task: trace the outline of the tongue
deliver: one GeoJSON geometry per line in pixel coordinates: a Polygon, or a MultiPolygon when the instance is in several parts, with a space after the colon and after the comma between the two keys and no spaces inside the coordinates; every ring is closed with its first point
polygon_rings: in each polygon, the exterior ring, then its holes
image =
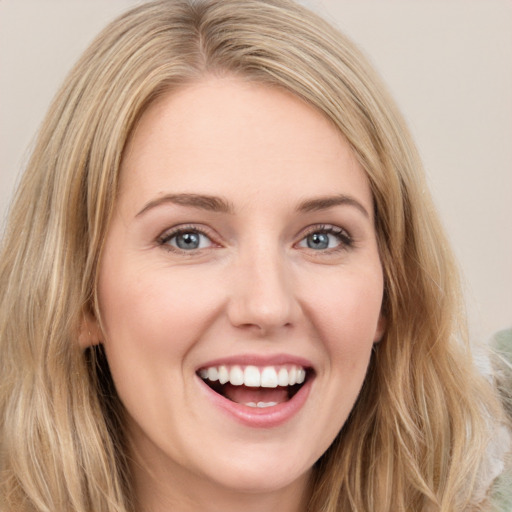
{"type": "Polygon", "coordinates": [[[228,383],[223,387],[223,394],[229,399],[237,403],[242,404],[264,402],[270,402],[281,403],[288,400],[289,396],[287,387],[267,388],[260,388],[241,386],[234,386],[228,383]]]}

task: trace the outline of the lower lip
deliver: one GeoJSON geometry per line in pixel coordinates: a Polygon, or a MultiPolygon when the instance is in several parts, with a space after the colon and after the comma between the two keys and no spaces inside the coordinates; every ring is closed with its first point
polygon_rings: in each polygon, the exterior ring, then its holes
{"type": "Polygon", "coordinates": [[[308,378],[304,384],[292,398],[286,402],[273,406],[262,408],[252,407],[237,403],[230,400],[212,390],[200,377],[197,377],[209,400],[210,400],[226,414],[246,426],[254,428],[274,428],[284,424],[296,416],[305,404],[310,393],[313,377],[308,378]]]}

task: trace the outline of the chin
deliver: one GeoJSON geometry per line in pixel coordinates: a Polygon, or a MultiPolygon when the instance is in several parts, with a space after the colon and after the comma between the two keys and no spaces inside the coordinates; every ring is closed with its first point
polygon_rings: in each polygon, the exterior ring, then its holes
{"type": "Polygon", "coordinates": [[[295,454],[282,454],[271,456],[268,446],[254,448],[252,455],[248,449],[246,454],[228,458],[218,462],[213,471],[208,471],[210,480],[215,482],[222,487],[236,492],[247,493],[273,493],[293,486],[298,483],[302,484],[309,479],[313,464],[308,460],[298,461],[295,454]]]}
{"type": "Polygon", "coordinates": [[[310,468],[301,473],[296,471],[292,473],[288,468],[269,467],[268,465],[260,468],[253,468],[233,469],[221,475],[217,474],[213,475],[216,480],[216,485],[220,488],[228,489],[235,493],[250,494],[270,494],[279,492],[288,488],[292,488],[298,485],[302,488],[304,483],[309,479],[312,469],[310,468]]]}

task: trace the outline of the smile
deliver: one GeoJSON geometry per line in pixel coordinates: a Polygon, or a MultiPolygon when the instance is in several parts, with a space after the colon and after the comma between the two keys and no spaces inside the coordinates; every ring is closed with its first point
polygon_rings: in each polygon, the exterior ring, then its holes
{"type": "Polygon", "coordinates": [[[215,392],[235,403],[254,408],[264,408],[275,407],[292,399],[306,381],[311,371],[304,367],[297,365],[283,365],[259,367],[252,365],[220,365],[201,368],[198,373],[201,379],[215,392]]]}

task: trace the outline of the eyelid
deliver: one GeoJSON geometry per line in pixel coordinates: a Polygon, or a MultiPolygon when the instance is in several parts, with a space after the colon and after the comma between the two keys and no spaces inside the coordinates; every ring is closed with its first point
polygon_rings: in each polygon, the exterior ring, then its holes
{"type": "Polygon", "coordinates": [[[181,224],[165,230],[158,236],[156,240],[159,246],[165,246],[166,249],[172,251],[193,253],[197,251],[197,252],[205,250],[200,248],[198,249],[185,251],[168,243],[171,239],[181,234],[189,232],[196,232],[208,238],[212,244],[212,246],[220,246],[213,231],[205,226],[194,224],[181,224]]]}
{"type": "Polygon", "coordinates": [[[332,224],[317,224],[315,225],[309,226],[302,231],[299,235],[298,244],[304,240],[308,236],[314,233],[321,232],[338,236],[340,240],[339,246],[321,251],[314,251],[326,253],[349,249],[354,246],[354,240],[348,229],[332,224]]]}
{"type": "MultiPolygon", "coordinates": [[[[170,251],[193,254],[212,247],[186,250],[168,244],[169,240],[181,234],[189,232],[196,232],[208,238],[213,247],[220,247],[223,245],[218,241],[218,237],[214,231],[207,226],[195,224],[180,224],[164,230],[156,239],[157,244],[170,251]]],[[[338,236],[340,242],[338,246],[322,250],[314,250],[314,252],[329,254],[327,253],[351,249],[354,245],[354,240],[348,229],[332,224],[327,224],[315,224],[307,227],[302,230],[297,237],[298,239],[294,246],[296,246],[311,234],[321,232],[331,234],[338,236]]]]}

